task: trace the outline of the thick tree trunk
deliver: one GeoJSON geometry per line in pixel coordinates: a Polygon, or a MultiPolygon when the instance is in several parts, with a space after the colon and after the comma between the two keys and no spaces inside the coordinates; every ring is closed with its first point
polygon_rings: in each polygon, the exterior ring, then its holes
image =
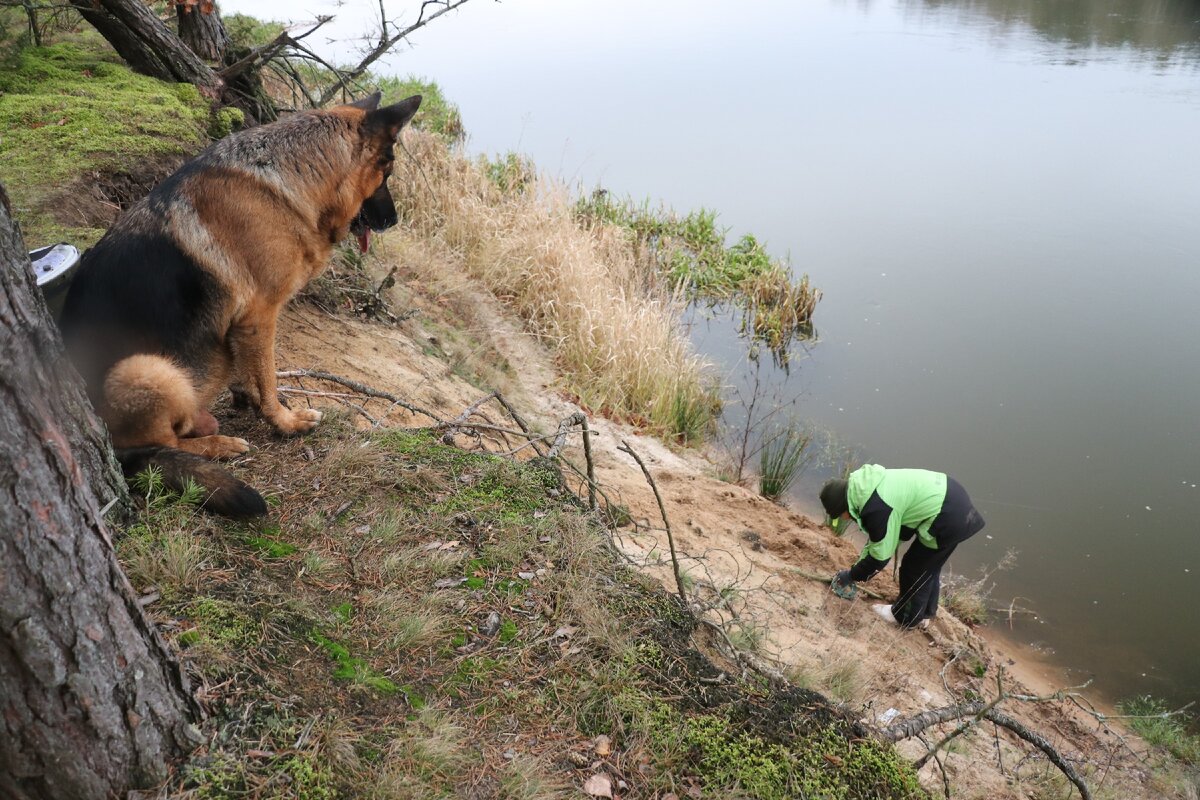
{"type": "Polygon", "coordinates": [[[136,71],[166,81],[192,83],[213,100],[220,99],[225,84],[217,73],[170,31],[142,0],[71,0],[71,5],[108,40],[120,56],[136,71]]]}
{"type": "Polygon", "coordinates": [[[170,762],[195,746],[198,734],[189,722],[200,714],[182,672],[140,607],[117,562],[95,492],[112,493],[119,480],[104,435],[72,371],[63,368],[61,343],[36,285],[3,189],[0,185],[0,796],[16,800],[112,797],[162,780],[170,762]]]}
{"type": "Polygon", "coordinates": [[[217,10],[211,2],[179,3],[176,7],[179,35],[184,44],[198,56],[206,61],[220,64],[229,45],[229,37],[217,10]]]}

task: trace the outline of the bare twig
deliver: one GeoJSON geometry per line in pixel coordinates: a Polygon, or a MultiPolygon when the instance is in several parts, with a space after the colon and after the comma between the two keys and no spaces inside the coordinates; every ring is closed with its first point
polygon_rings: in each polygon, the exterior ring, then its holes
{"type": "Polygon", "coordinates": [[[227,82],[261,63],[265,63],[275,58],[285,47],[297,47],[299,42],[332,20],[334,16],[324,15],[317,17],[315,24],[309,29],[303,33],[295,36],[286,31],[282,32],[273,40],[265,45],[254,49],[244,57],[224,68],[218,72],[221,78],[227,82]]]}
{"type": "Polygon", "coordinates": [[[348,71],[334,70],[339,82],[327,88],[319,98],[320,105],[325,105],[335,97],[340,89],[344,90],[347,83],[359,77],[376,61],[399,42],[415,31],[448,12],[457,8],[469,0],[425,0],[421,6],[417,21],[393,35],[388,35],[388,23],[385,16],[382,22],[380,40],[360,61],[358,65],[348,71]],[[425,17],[425,9],[430,6],[442,6],[438,10],[425,17]]]}
{"type": "Polygon", "coordinates": [[[625,440],[622,440],[619,450],[628,454],[633,458],[641,469],[652,490],[657,502],[666,532],[678,594],[683,604],[684,609],[688,609],[689,605],[683,582],[673,536],[664,504],[657,486],[651,474],[640,457],[625,440]]]}

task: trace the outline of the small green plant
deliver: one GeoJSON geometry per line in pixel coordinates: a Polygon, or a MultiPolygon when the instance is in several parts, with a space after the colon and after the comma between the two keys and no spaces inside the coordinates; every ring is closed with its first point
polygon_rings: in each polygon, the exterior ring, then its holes
{"type": "Polygon", "coordinates": [[[775,433],[765,445],[760,454],[760,495],[771,500],[778,500],[804,471],[813,459],[813,451],[810,447],[812,435],[793,422],[775,433]]]}
{"type": "Polygon", "coordinates": [[[186,481],[182,491],[176,491],[166,485],[160,468],[152,465],[136,474],[132,481],[133,488],[145,501],[148,509],[152,511],[167,508],[173,505],[198,506],[204,501],[204,490],[190,478],[186,481]]]}

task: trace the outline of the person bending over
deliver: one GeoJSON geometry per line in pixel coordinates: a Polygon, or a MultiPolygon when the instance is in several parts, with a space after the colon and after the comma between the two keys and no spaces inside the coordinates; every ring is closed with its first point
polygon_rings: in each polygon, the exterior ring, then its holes
{"type": "Polygon", "coordinates": [[[913,628],[936,615],[939,600],[941,571],[958,544],[976,534],[985,524],[962,485],[945,474],[921,469],[888,469],[871,463],[856,470],[845,479],[829,480],[820,491],[820,499],[830,520],[854,520],[867,535],[869,539],[858,561],[849,569],[838,572],[831,588],[842,597],[854,596],[854,583],[867,580],[880,571],[897,552],[901,542],[916,538],[903,557],[899,571],[899,596],[895,604],[873,606],[873,610],[882,617],[905,628],[913,628]]]}

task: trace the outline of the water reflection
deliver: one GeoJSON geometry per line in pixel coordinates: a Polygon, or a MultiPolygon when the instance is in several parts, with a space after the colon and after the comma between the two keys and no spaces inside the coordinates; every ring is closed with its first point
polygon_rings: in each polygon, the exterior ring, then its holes
{"type": "Polygon", "coordinates": [[[1160,67],[1179,66],[1200,67],[1200,10],[1192,0],[1099,0],[1068,2],[1047,2],[1043,0],[901,0],[905,14],[950,16],[973,25],[986,24],[993,34],[1005,37],[1032,32],[1050,42],[1067,48],[1070,57],[1060,63],[1081,63],[1110,57],[1115,48],[1138,61],[1150,62],[1160,67]]]}

